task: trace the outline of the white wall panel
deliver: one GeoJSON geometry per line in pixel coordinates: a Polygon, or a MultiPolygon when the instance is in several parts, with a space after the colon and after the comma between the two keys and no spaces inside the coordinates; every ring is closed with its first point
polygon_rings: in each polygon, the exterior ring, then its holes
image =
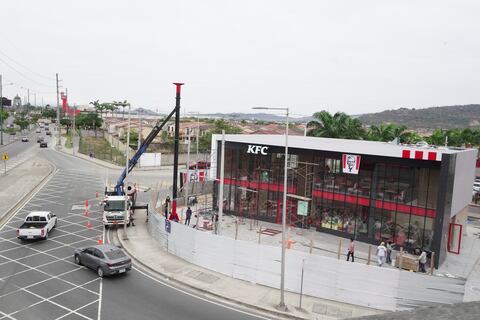
{"type": "MultiPolygon", "coordinates": [[[[416,306],[458,302],[463,300],[464,280],[429,276],[387,268],[380,268],[374,265],[367,266],[363,263],[353,263],[298,251],[286,250],[286,273],[285,284],[286,290],[298,293],[300,288],[302,261],[305,258],[304,281],[304,294],[326,299],[391,311],[411,308],[416,306]]],[[[157,215],[151,215],[149,230],[156,241],[165,248],[167,243],[169,252],[199,266],[239,279],[275,288],[280,287],[280,270],[281,248],[228,238],[193,229],[177,223],[172,223],[172,232],[167,236],[165,229],[165,219],[157,215]]]]}

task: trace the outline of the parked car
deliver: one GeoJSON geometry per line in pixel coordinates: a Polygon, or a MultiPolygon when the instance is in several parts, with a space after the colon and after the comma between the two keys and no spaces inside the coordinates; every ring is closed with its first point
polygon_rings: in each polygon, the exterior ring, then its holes
{"type": "Polygon", "coordinates": [[[210,167],[210,162],[204,161],[199,161],[196,163],[194,163],[189,166],[189,169],[209,169],[210,167]]]}
{"type": "Polygon", "coordinates": [[[17,238],[24,240],[37,239],[48,239],[48,235],[51,230],[56,227],[57,222],[57,218],[55,214],[47,211],[35,211],[28,214],[24,222],[17,230],[17,238]]]}
{"type": "Polygon", "coordinates": [[[85,266],[95,271],[99,277],[107,276],[111,275],[124,273],[131,270],[132,266],[131,259],[127,256],[123,250],[115,246],[108,244],[101,245],[97,245],[80,249],[76,249],[74,255],[74,259],[77,264],[85,266]]]}
{"type": "Polygon", "coordinates": [[[28,142],[29,140],[27,136],[23,136],[21,140],[23,142],[28,142]]]}
{"type": "Polygon", "coordinates": [[[40,143],[40,148],[47,148],[48,147],[47,142],[43,141],[41,142],[40,143]]]}

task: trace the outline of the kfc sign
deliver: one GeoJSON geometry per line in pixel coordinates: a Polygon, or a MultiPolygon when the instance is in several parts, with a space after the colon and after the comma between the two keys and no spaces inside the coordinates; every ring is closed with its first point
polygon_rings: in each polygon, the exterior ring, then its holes
{"type": "Polygon", "coordinates": [[[247,153],[254,154],[268,155],[267,154],[268,147],[264,146],[254,145],[248,145],[247,153]]]}
{"type": "Polygon", "coordinates": [[[352,174],[358,174],[359,170],[361,156],[357,155],[343,154],[342,161],[343,173],[352,174]]]}

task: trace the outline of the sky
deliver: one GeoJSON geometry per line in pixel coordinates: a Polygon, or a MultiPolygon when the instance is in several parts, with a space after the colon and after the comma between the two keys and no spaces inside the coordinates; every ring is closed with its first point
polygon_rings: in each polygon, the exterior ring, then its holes
{"type": "MultiPolygon", "coordinates": [[[[403,107],[414,108],[448,105],[480,103],[479,75],[480,71],[480,1],[476,0],[334,0],[236,0],[131,1],[119,0],[88,0],[76,1],[54,0],[2,1],[0,24],[0,73],[3,77],[4,96],[11,97],[18,93],[22,98],[27,96],[27,88],[36,95],[37,103],[55,104],[55,72],[60,75],[62,91],[67,87],[70,104],[83,105],[97,99],[101,101],[128,100],[133,108],[142,107],[160,111],[170,111],[174,105],[175,89],[172,82],[185,82],[182,92],[182,111],[207,113],[220,112],[251,112],[254,106],[289,107],[292,114],[309,115],[321,110],[359,114],[403,107]]],[[[32,104],[35,98],[33,94],[29,97],[32,104]]]]}

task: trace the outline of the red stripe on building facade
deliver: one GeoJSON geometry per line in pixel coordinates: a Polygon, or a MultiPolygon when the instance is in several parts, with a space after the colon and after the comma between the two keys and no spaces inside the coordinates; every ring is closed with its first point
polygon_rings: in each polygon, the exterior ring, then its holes
{"type": "Polygon", "coordinates": [[[423,151],[415,151],[415,159],[418,160],[423,160],[423,151]]]}
{"type": "Polygon", "coordinates": [[[410,158],[410,150],[403,150],[402,153],[402,158],[410,158]]]}

